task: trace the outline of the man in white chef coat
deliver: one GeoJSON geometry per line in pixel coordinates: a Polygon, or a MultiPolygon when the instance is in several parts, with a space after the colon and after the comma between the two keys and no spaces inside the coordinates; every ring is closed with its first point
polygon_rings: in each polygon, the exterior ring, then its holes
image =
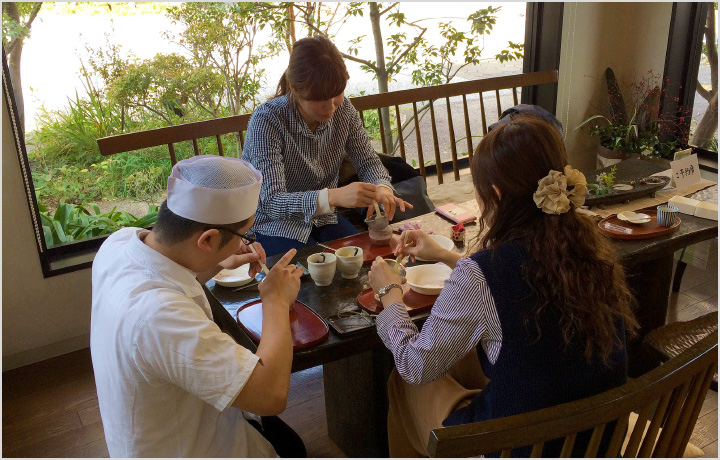
{"type": "Polygon", "coordinates": [[[152,231],[136,228],[119,229],[105,241],[95,257],[92,273],[91,351],[101,415],[109,452],[112,457],[233,457],[305,456],[305,449],[299,437],[276,417],[264,417],[284,411],[287,402],[292,360],[292,343],[288,310],[297,297],[302,270],[289,263],[296,252],[291,250],[273,267],[259,289],[263,307],[263,335],[255,354],[237,344],[214,323],[211,309],[201,285],[224,268],[234,268],[250,262],[252,276],[259,271],[259,261],[266,262],[263,248],[255,242],[256,255],[249,247],[254,239],[245,233],[252,227],[263,177],[250,164],[235,158],[204,155],[177,162],[168,181],[167,199],[160,209],[158,220],[152,231]]]}

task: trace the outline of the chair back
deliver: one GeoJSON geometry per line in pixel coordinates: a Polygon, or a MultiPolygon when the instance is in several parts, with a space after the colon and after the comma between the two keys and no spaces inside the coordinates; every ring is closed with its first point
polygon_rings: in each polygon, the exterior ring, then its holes
{"type": "Polygon", "coordinates": [[[499,452],[505,457],[509,457],[514,449],[532,446],[531,457],[541,457],[546,443],[558,439],[563,440],[560,457],[574,456],[573,449],[578,434],[590,429],[592,433],[583,456],[595,457],[604,438],[610,438],[605,457],[681,457],[692,433],[711,381],[717,369],[717,354],[718,335],[716,331],[689,349],[649,372],[621,386],[588,398],[528,413],[487,421],[436,429],[431,432],[428,450],[432,457],[466,457],[499,452]],[[637,421],[622,452],[631,411],[637,413],[637,421]],[[605,434],[606,427],[612,427],[612,434],[605,434]]]}

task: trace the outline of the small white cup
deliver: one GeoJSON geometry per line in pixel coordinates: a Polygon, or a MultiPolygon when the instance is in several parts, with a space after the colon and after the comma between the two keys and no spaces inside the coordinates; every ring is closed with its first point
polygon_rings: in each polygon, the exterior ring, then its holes
{"type": "Polygon", "coordinates": [[[334,253],[337,257],[337,265],[344,279],[353,279],[357,277],[363,264],[363,249],[355,246],[348,246],[339,249],[334,253]]]}
{"type": "Polygon", "coordinates": [[[307,258],[308,267],[311,277],[317,286],[326,286],[332,283],[335,273],[337,257],[331,253],[315,253],[307,258]]]}

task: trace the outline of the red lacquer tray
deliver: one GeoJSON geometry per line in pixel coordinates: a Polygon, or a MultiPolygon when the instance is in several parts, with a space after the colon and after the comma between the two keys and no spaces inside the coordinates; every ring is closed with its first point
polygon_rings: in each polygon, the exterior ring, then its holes
{"type": "MultiPolygon", "coordinates": [[[[403,300],[410,316],[430,310],[439,295],[426,295],[420,294],[410,289],[408,285],[404,283],[403,288],[403,300]]],[[[374,293],[372,289],[367,289],[358,294],[358,306],[364,310],[372,314],[379,314],[383,309],[382,303],[374,299],[374,293]]]]}
{"type": "MultiPolygon", "coordinates": [[[[368,232],[364,232],[356,235],[352,235],[326,244],[328,246],[337,249],[348,246],[355,246],[360,247],[363,251],[363,263],[366,264],[371,263],[379,256],[385,258],[393,256],[393,250],[396,237],[391,240],[391,244],[386,246],[378,246],[371,243],[368,232]]],[[[332,252],[326,249],[325,252],[332,252]]]]}
{"type": "Polygon", "coordinates": [[[641,210],[640,212],[651,217],[651,221],[644,224],[633,224],[618,219],[616,214],[609,216],[601,220],[598,224],[601,231],[608,236],[618,239],[626,239],[630,240],[637,239],[646,239],[669,234],[677,230],[681,223],[681,219],[677,216],[675,223],[670,227],[666,227],[660,226],[657,220],[657,210],[641,210]]]}
{"type": "MultiPolygon", "coordinates": [[[[329,335],[329,330],[328,326],[320,316],[301,302],[296,301],[289,313],[293,347],[295,351],[303,349],[324,341],[329,335]]],[[[242,328],[256,343],[260,342],[262,327],[262,302],[260,298],[241,307],[237,312],[237,321],[242,328]]]]}

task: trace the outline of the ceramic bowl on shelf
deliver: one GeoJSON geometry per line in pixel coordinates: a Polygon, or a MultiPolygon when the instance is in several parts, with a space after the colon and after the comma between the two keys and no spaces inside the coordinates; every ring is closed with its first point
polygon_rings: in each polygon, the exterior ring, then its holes
{"type": "Polygon", "coordinates": [[[407,282],[411,289],[419,294],[432,295],[438,295],[443,288],[446,280],[450,278],[452,272],[451,268],[444,264],[426,264],[406,268],[406,276],[407,282]]]}
{"type": "Polygon", "coordinates": [[[245,285],[254,279],[249,274],[250,264],[246,264],[232,270],[224,269],[219,272],[213,279],[219,285],[227,287],[237,287],[245,285]]]}
{"type": "Polygon", "coordinates": [[[617,218],[622,221],[628,222],[632,224],[642,224],[650,222],[651,218],[649,215],[643,213],[639,213],[631,211],[625,211],[617,214],[617,218]]]}

